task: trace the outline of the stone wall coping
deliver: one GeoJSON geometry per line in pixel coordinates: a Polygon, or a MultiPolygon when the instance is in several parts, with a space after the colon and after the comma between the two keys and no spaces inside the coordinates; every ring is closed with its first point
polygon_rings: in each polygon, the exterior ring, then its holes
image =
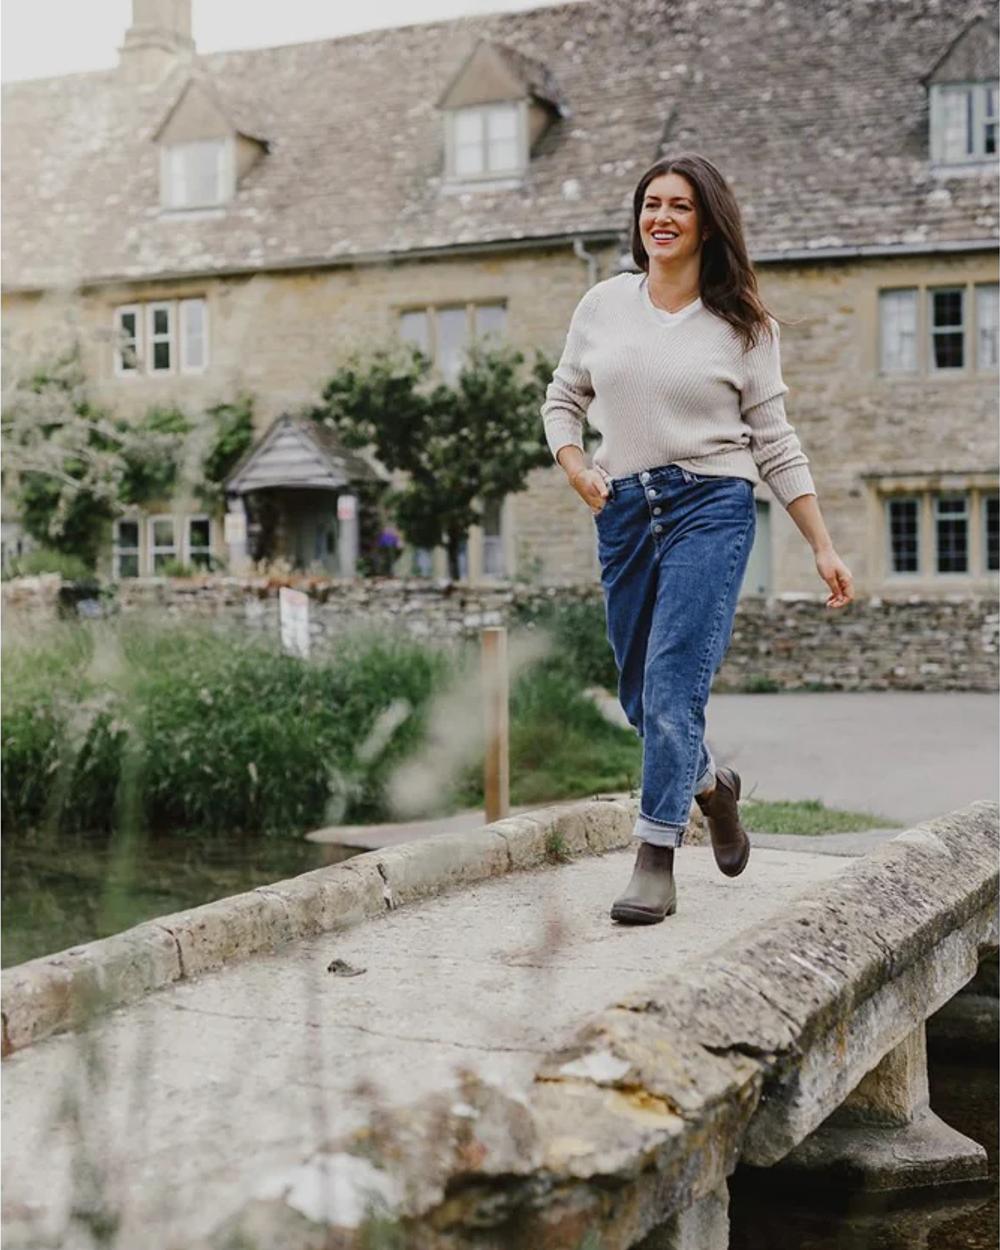
{"type": "Polygon", "coordinates": [[[165,985],[237,962],[303,937],[347,928],[399,906],[512,871],[536,868],[558,855],[600,854],[629,844],[639,801],[619,794],[524,812],[469,831],[436,834],[426,839],[362,854],[340,863],[138,924],[118,934],[82,944],[5,969],[2,974],[2,1047],[4,1056],[55,1033],[82,1027],[93,1015],[133,1001],[165,985]]]}
{"type": "MultiPolygon", "coordinates": [[[[440,595],[515,595],[530,598],[553,598],[580,593],[599,596],[601,590],[598,580],[542,585],[525,580],[492,578],[473,581],[413,576],[396,577],[342,578],[304,574],[284,576],[214,574],[188,577],[141,577],[119,582],[100,580],[101,592],[113,594],[162,591],[180,594],[214,590],[242,591],[256,597],[276,597],[282,585],[323,594],[338,590],[385,595],[402,593],[440,595]]],[[[855,604],[868,607],[939,605],[973,606],[994,602],[995,596],[983,590],[914,593],[902,587],[894,591],[882,590],[859,596],[855,604]]],[[[77,584],[54,573],[10,578],[0,583],[3,598],[16,599],[20,593],[30,595],[58,593],[61,586],[77,584]]],[[[782,591],[760,598],[752,596],[742,601],[740,606],[787,607],[823,605],[826,591],[782,591]]]]}

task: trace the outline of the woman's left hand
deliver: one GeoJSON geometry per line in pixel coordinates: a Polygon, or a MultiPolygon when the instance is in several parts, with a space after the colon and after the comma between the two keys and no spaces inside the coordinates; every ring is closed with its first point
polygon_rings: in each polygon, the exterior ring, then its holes
{"type": "Polygon", "coordinates": [[[825,603],[828,608],[836,608],[843,607],[854,599],[853,579],[849,569],[836,552],[831,548],[816,553],[816,566],[817,570],[832,592],[825,603]]]}

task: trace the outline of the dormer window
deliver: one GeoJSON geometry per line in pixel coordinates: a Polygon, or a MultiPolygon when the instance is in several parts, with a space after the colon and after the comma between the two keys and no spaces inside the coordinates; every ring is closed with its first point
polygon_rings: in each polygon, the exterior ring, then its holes
{"type": "Polygon", "coordinates": [[[187,209],[217,206],[229,200],[234,193],[234,165],[232,141],[224,139],[198,140],[164,146],[161,153],[161,204],[170,209],[187,209]]]}
{"type": "Polygon", "coordinates": [[[930,136],[930,160],[942,167],[968,166],[974,174],[975,167],[990,162],[997,152],[997,103],[999,82],[997,75],[997,33],[993,23],[980,14],[966,23],[921,81],[929,91],[930,136]]]}
{"type": "Polygon", "coordinates": [[[450,113],[450,149],[449,172],[456,177],[472,177],[493,176],[520,172],[525,165],[524,148],[524,106],[522,102],[509,102],[462,108],[450,113]]]}
{"type": "Polygon", "coordinates": [[[242,104],[234,103],[207,77],[194,75],[182,85],[151,137],[160,150],[160,205],[167,212],[214,209],[231,202],[255,165],[268,151],[269,145],[242,104]]]}
{"type": "Polygon", "coordinates": [[[931,90],[932,128],[932,150],[935,158],[944,163],[954,163],[983,160],[997,152],[997,83],[976,83],[960,85],[935,85],[931,90]]]}
{"type": "Polygon", "coordinates": [[[549,128],[568,113],[548,69],[534,58],[506,45],[481,39],[466,57],[437,103],[444,116],[445,165],[442,190],[446,193],[464,189],[468,183],[487,183],[513,178],[519,180],[528,170],[532,151],[549,128]]]}

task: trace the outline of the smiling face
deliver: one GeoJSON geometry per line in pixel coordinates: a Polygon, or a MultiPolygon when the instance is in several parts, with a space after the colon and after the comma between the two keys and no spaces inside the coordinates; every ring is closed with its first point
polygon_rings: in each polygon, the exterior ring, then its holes
{"type": "Polygon", "coordinates": [[[675,262],[698,256],[704,241],[705,233],[702,228],[702,216],[694,188],[686,178],[676,173],[665,173],[653,178],[645,189],[640,213],[639,224],[641,239],[651,263],[659,259],[675,262]]]}

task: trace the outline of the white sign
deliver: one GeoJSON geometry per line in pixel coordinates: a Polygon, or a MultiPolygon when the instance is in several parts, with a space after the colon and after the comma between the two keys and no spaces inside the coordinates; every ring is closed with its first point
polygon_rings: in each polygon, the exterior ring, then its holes
{"type": "Polygon", "coordinates": [[[224,514],[224,541],[227,545],[242,544],[246,542],[247,532],[246,514],[242,511],[231,511],[224,514]]]}
{"type": "Polygon", "coordinates": [[[338,520],[352,520],[356,519],[357,513],[357,497],[350,495],[339,495],[337,502],[337,516],[338,520]]]}
{"type": "Polygon", "coordinates": [[[304,659],[308,659],[310,638],[309,631],[309,597],[306,593],[287,587],[280,587],[279,592],[279,613],[281,644],[285,652],[304,659]]]}

